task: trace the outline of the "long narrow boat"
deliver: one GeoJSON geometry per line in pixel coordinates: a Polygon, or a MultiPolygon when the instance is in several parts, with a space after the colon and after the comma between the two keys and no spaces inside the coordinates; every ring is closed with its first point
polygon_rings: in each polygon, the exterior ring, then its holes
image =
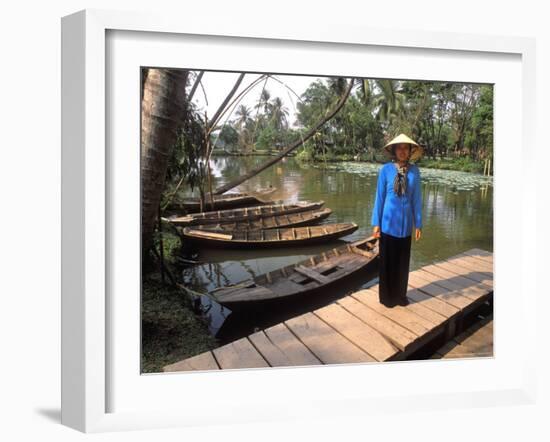
{"type": "MultiPolygon", "coordinates": [[[[265,229],[272,229],[313,225],[329,217],[332,212],[331,208],[323,208],[318,210],[311,210],[302,212],[264,217],[252,220],[245,220],[233,222],[227,222],[215,224],[200,225],[194,226],[197,229],[202,230],[206,229],[220,232],[233,231],[239,231],[265,229]]],[[[177,227],[178,231],[183,234],[183,228],[177,227]]]]}
{"type": "Polygon", "coordinates": [[[269,216],[288,214],[301,212],[319,209],[324,205],[324,201],[314,202],[301,201],[291,204],[277,204],[226,210],[203,212],[181,216],[173,216],[166,219],[175,225],[184,226],[189,226],[213,224],[233,222],[248,220],[254,220],[269,216]]]}
{"type": "Polygon", "coordinates": [[[371,264],[375,262],[378,256],[378,239],[373,236],[342,246],[333,249],[296,264],[290,265],[279,269],[236,284],[219,288],[210,292],[210,296],[217,300],[217,302],[234,311],[257,307],[261,305],[284,302],[313,295],[320,291],[334,286],[369,268],[371,264]]]}
{"type": "MultiPolygon", "coordinates": [[[[210,200],[209,196],[206,197],[205,208],[210,210],[223,210],[246,207],[273,204],[273,201],[246,193],[229,193],[231,194],[215,195],[214,198],[214,205],[213,209],[210,200]]],[[[167,207],[167,211],[173,212],[180,211],[178,212],[184,211],[187,213],[195,213],[200,211],[200,198],[187,198],[182,201],[176,201],[172,203],[167,207]]]]}
{"type": "Polygon", "coordinates": [[[350,234],[357,230],[358,226],[354,223],[339,223],[335,224],[326,224],[319,226],[296,227],[272,229],[240,230],[221,232],[210,229],[198,229],[191,227],[184,228],[182,234],[186,240],[198,246],[228,248],[239,248],[237,249],[288,247],[306,245],[330,241],[350,234]]]}

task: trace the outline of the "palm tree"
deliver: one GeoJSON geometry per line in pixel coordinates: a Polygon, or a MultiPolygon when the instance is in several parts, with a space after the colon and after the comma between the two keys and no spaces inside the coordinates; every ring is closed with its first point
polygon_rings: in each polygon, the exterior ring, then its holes
{"type": "Polygon", "coordinates": [[[176,69],[154,69],[150,68],[144,76],[141,109],[141,184],[142,202],[141,206],[142,228],[142,249],[144,262],[148,262],[149,258],[148,253],[152,245],[152,240],[158,213],[161,196],[164,187],[166,172],[173,147],[177,139],[177,131],[186,107],[186,96],[185,91],[189,75],[188,71],[176,69]]]}
{"type": "Polygon", "coordinates": [[[261,93],[258,102],[255,107],[261,109],[262,109],[264,114],[267,115],[269,114],[270,106],[271,93],[266,89],[264,88],[261,93]]]}
{"type": "Polygon", "coordinates": [[[237,109],[235,114],[236,118],[234,122],[239,129],[239,144],[243,147],[247,147],[247,136],[249,124],[251,120],[251,110],[245,105],[241,103],[237,109]]]}
{"type": "Polygon", "coordinates": [[[289,111],[284,105],[283,101],[277,96],[271,103],[271,115],[270,119],[273,123],[275,129],[278,131],[288,127],[288,119],[289,111]]]}
{"type": "Polygon", "coordinates": [[[380,91],[374,98],[374,104],[377,109],[376,118],[380,121],[385,121],[389,125],[401,116],[405,108],[406,97],[400,90],[400,82],[396,80],[381,79],[375,81],[377,87],[380,91]]]}

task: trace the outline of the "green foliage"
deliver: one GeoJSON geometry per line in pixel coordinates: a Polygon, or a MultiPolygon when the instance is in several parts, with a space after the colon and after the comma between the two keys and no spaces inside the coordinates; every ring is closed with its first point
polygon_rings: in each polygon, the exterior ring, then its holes
{"type": "MultiPolygon", "coordinates": [[[[216,147],[220,145],[226,150],[233,150],[238,147],[239,135],[237,131],[233,126],[229,125],[224,125],[221,129],[219,135],[218,140],[216,144],[216,147]]],[[[217,138],[213,137],[212,142],[214,143],[217,138]]]]}
{"type": "Polygon", "coordinates": [[[271,150],[275,147],[277,142],[279,141],[280,135],[279,131],[277,131],[275,127],[269,124],[268,126],[261,130],[258,137],[256,144],[256,149],[263,150],[271,150]]]}
{"type": "Polygon", "coordinates": [[[182,125],[179,130],[176,145],[172,151],[172,156],[169,160],[166,182],[167,186],[164,196],[170,195],[173,187],[181,180],[192,190],[196,188],[201,188],[204,186],[207,174],[205,158],[206,154],[205,131],[205,122],[197,111],[192,103],[187,103],[187,107],[185,110],[182,125]]]}
{"type": "Polygon", "coordinates": [[[467,146],[471,146],[472,150],[480,158],[493,158],[493,87],[485,85],[481,87],[479,104],[472,113],[471,126],[466,134],[465,143],[467,146]]]}
{"type": "Polygon", "coordinates": [[[466,172],[477,173],[483,173],[483,163],[477,162],[469,157],[459,157],[461,158],[449,159],[437,159],[435,160],[427,158],[423,158],[416,163],[421,167],[434,168],[446,170],[454,170],[466,172]]]}

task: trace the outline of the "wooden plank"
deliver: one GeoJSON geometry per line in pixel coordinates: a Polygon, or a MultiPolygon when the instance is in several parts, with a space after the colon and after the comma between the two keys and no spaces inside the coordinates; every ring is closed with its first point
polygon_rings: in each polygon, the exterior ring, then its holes
{"type": "Polygon", "coordinates": [[[422,317],[428,321],[434,326],[438,326],[446,322],[447,317],[431,309],[419,302],[417,302],[409,296],[409,292],[414,292],[417,290],[410,287],[409,288],[407,293],[407,297],[410,303],[406,308],[411,311],[422,317]]]}
{"type": "Polygon", "coordinates": [[[405,328],[387,318],[368,307],[351,296],[348,296],[337,301],[338,304],[370,326],[375,329],[385,337],[401,351],[405,351],[417,340],[417,336],[405,328]]]}
{"type": "Polygon", "coordinates": [[[206,238],[211,238],[229,240],[233,239],[233,235],[231,234],[225,234],[208,231],[204,231],[198,230],[192,229],[194,230],[188,230],[188,235],[198,236],[206,238]]]}
{"type": "Polygon", "coordinates": [[[240,339],[213,350],[214,355],[221,369],[246,368],[268,367],[269,365],[253,346],[247,338],[242,338],[240,339]]]}
{"type": "Polygon", "coordinates": [[[420,337],[426,334],[434,328],[433,324],[425,319],[410,311],[406,307],[400,306],[396,306],[392,308],[387,307],[380,303],[378,297],[378,292],[369,289],[365,289],[351,294],[351,296],[369,307],[375,311],[392,320],[420,337]]]}
{"type": "Polygon", "coordinates": [[[271,366],[290,366],[294,365],[293,363],[283,351],[271,341],[263,331],[260,331],[253,334],[248,337],[250,341],[258,351],[269,364],[271,366]]]}
{"type": "Polygon", "coordinates": [[[353,253],[361,255],[371,259],[373,258],[373,254],[374,253],[365,251],[355,246],[351,246],[351,250],[353,253]]]}
{"type": "Polygon", "coordinates": [[[331,281],[331,278],[329,278],[321,274],[316,271],[302,265],[299,265],[294,267],[295,271],[316,281],[322,284],[325,284],[331,281]]]}
{"type": "Polygon", "coordinates": [[[325,364],[368,362],[375,361],[373,357],[352,343],[315,315],[311,313],[307,313],[286,321],[285,323],[288,327],[308,348],[313,353],[325,364]]]}
{"type": "Polygon", "coordinates": [[[394,346],[375,329],[362,321],[337,304],[331,304],[315,311],[314,313],[345,337],[361,348],[378,361],[388,360],[394,358],[399,350],[394,346]]]}
{"type": "Polygon", "coordinates": [[[488,288],[483,284],[479,283],[475,285],[458,290],[461,295],[469,299],[473,302],[486,298],[493,292],[492,288],[488,288]]]}
{"type": "Polygon", "coordinates": [[[471,249],[464,252],[462,253],[465,255],[469,256],[474,259],[487,263],[493,263],[493,255],[488,252],[484,251],[480,249],[471,249]]]}
{"type": "Polygon", "coordinates": [[[321,361],[293,334],[289,330],[284,323],[281,323],[264,330],[267,337],[273,345],[280,349],[291,362],[293,366],[320,365],[321,361]]]}
{"type": "Polygon", "coordinates": [[[457,287],[451,290],[444,287],[440,286],[434,281],[434,283],[430,283],[416,275],[411,274],[409,277],[409,284],[416,289],[436,298],[460,310],[462,310],[471,304],[471,300],[468,298],[460,294],[457,290],[461,290],[461,287],[457,287]],[[451,296],[447,294],[452,293],[451,296]]]}
{"type": "Polygon", "coordinates": [[[471,270],[467,270],[452,263],[436,263],[435,265],[449,271],[454,272],[460,272],[463,276],[468,278],[478,283],[482,283],[489,287],[493,287],[493,276],[490,274],[480,272],[471,270]]]}
{"type": "MultiPolygon", "coordinates": [[[[414,304],[419,304],[441,315],[448,319],[457,314],[460,310],[460,308],[439,299],[418,289],[409,284],[409,289],[407,293],[408,300],[414,304]]],[[[440,290],[438,293],[442,293],[440,290]]]]}
{"type": "Polygon", "coordinates": [[[219,367],[211,352],[208,351],[203,353],[163,367],[164,372],[192,371],[203,370],[215,370],[219,369],[219,367]]]}
{"type": "Polygon", "coordinates": [[[441,281],[451,281],[456,284],[462,287],[469,287],[477,283],[473,280],[461,275],[457,275],[456,273],[442,268],[442,267],[431,264],[423,267],[423,271],[432,273],[441,279],[441,281]]]}
{"type": "Polygon", "coordinates": [[[410,273],[409,276],[409,282],[411,278],[420,278],[425,281],[439,286],[444,288],[448,290],[456,290],[462,288],[463,286],[454,282],[449,280],[443,279],[433,273],[425,271],[423,267],[410,273]]]}
{"type": "Polygon", "coordinates": [[[470,270],[486,273],[492,275],[493,273],[493,264],[481,262],[470,257],[466,255],[459,255],[453,258],[446,261],[452,264],[457,265],[470,270]]]}
{"type": "Polygon", "coordinates": [[[463,288],[456,290],[450,291],[437,295],[436,298],[444,301],[456,306],[462,310],[462,311],[471,309],[475,305],[481,300],[489,296],[492,291],[481,284],[479,284],[474,286],[463,288]]]}

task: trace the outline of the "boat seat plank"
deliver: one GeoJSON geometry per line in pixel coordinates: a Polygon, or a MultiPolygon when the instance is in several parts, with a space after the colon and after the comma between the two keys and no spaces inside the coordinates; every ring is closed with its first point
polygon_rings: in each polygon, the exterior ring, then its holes
{"type": "Polygon", "coordinates": [[[206,238],[213,238],[226,240],[230,240],[234,238],[235,237],[231,234],[227,234],[219,233],[211,231],[198,230],[194,229],[187,230],[189,234],[206,238]]]}
{"type": "Polygon", "coordinates": [[[315,315],[311,313],[307,313],[288,320],[285,323],[290,330],[304,343],[313,354],[325,364],[341,363],[343,360],[348,363],[367,362],[376,361],[373,357],[352,343],[315,315]]]}
{"type": "Polygon", "coordinates": [[[299,273],[312,279],[322,284],[323,284],[327,283],[331,281],[331,278],[329,278],[308,267],[302,266],[304,265],[294,266],[294,270],[299,273]]]}
{"type": "Polygon", "coordinates": [[[389,360],[395,357],[399,350],[395,347],[382,335],[378,331],[362,321],[337,304],[331,304],[313,312],[336,330],[370,355],[374,357],[377,361],[382,361],[389,360]]]}

